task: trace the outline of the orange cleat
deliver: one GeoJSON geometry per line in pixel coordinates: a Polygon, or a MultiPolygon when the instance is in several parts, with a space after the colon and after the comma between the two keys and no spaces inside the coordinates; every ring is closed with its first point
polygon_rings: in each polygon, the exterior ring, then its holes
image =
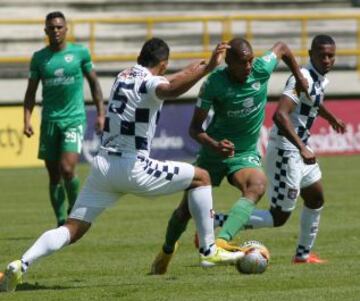
{"type": "Polygon", "coordinates": [[[295,264],[304,264],[302,263],[309,264],[322,264],[327,263],[327,260],[320,259],[315,253],[310,253],[309,257],[305,259],[300,258],[296,257],[293,258],[292,263],[295,264]]]}

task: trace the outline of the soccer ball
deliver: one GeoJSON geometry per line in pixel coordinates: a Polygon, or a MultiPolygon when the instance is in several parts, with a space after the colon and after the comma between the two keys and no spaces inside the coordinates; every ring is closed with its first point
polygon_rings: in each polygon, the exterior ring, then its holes
{"type": "Polygon", "coordinates": [[[247,249],[244,257],[237,261],[235,266],[240,273],[249,274],[258,274],[263,273],[266,269],[268,265],[270,257],[270,253],[268,249],[261,243],[257,241],[247,241],[240,247],[247,249]]]}

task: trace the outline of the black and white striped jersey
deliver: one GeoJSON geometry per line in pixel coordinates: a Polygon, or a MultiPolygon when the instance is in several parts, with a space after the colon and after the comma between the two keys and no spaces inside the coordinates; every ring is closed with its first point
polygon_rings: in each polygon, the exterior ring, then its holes
{"type": "Polygon", "coordinates": [[[101,148],[111,152],[123,152],[141,154],[145,156],[149,155],[152,139],[153,139],[163,103],[163,101],[156,96],[156,88],[159,84],[168,82],[166,78],[152,75],[148,69],[140,65],[136,65],[133,67],[125,70],[119,73],[112,87],[105,121],[104,132],[101,141],[101,148]]]}
{"type": "MultiPolygon", "coordinates": [[[[319,106],[323,101],[325,88],[329,82],[326,77],[317,72],[310,62],[307,67],[301,69],[303,76],[307,79],[309,86],[309,93],[311,97],[311,100],[306,97],[304,93],[298,96],[295,89],[296,82],[294,76],[290,76],[286,84],[283,94],[287,96],[297,104],[296,109],[290,114],[290,118],[296,132],[303,142],[307,144],[310,134],[310,130],[313,123],[318,114],[319,106]]],[[[275,141],[278,148],[286,150],[293,150],[297,149],[281,132],[275,124],[274,124],[271,130],[269,138],[271,141],[275,141]]]]}

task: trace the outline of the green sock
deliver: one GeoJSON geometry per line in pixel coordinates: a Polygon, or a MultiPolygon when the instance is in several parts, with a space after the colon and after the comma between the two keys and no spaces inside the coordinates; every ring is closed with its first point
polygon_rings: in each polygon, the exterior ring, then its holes
{"type": "Polygon", "coordinates": [[[174,211],[168,223],[168,225],[165,238],[165,242],[163,246],[163,251],[168,254],[172,253],[173,252],[175,247],[175,243],[177,242],[181,235],[186,229],[188,222],[189,221],[183,222],[181,222],[176,215],[175,211],[174,211]]]}
{"type": "Polygon", "coordinates": [[[73,177],[70,181],[66,180],[64,181],[66,192],[68,199],[69,203],[68,212],[69,214],[77,198],[79,191],[80,185],[80,181],[78,177],[73,177]]]}
{"type": "Polygon", "coordinates": [[[58,225],[61,225],[65,223],[67,216],[67,208],[65,200],[65,194],[64,187],[60,184],[56,184],[54,185],[50,184],[49,187],[50,198],[52,206],[54,210],[58,225]]]}
{"type": "Polygon", "coordinates": [[[235,235],[246,225],[256,205],[250,200],[246,198],[242,197],[237,201],[231,209],[228,217],[221,230],[218,235],[218,238],[224,239],[224,240],[228,241],[232,240],[235,235]]]}

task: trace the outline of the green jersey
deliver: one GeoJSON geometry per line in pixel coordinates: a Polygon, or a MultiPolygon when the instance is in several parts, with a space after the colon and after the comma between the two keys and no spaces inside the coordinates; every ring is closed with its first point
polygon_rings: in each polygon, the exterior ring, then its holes
{"type": "Polygon", "coordinates": [[[220,67],[210,74],[201,89],[197,106],[203,109],[208,110],[212,107],[214,111],[214,116],[206,131],[208,135],[219,141],[226,138],[235,144],[235,150],[239,152],[256,150],[260,132],[265,116],[265,106],[267,99],[267,91],[268,81],[278,62],[275,53],[268,51],[262,57],[256,58],[253,64],[251,72],[244,83],[240,84],[231,80],[226,67],[220,67]]]}
{"type": "Polygon", "coordinates": [[[69,42],[63,50],[54,52],[48,46],[34,53],[30,66],[30,73],[29,77],[32,79],[40,79],[42,83],[42,102],[43,106],[42,115],[42,120],[52,121],[80,119],[85,120],[85,111],[83,91],[83,72],[89,73],[92,70],[93,66],[88,49],[83,46],[70,43],[69,42]]]}

